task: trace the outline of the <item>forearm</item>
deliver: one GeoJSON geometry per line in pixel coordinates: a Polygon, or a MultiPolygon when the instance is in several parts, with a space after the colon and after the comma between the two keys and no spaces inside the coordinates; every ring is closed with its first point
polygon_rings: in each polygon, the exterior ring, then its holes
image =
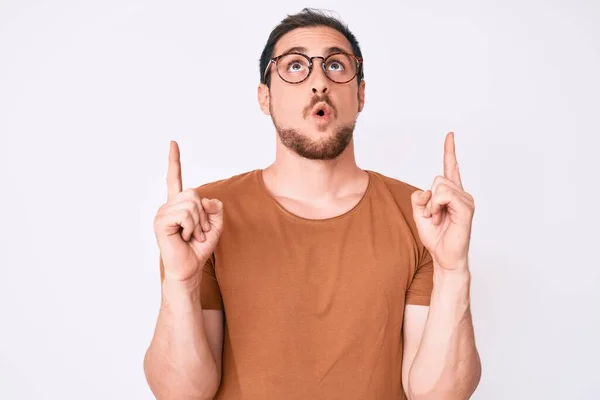
{"type": "Polygon", "coordinates": [[[444,399],[461,400],[470,398],[479,381],[481,368],[479,356],[476,348],[470,306],[470,276],[469,272],[459,273],[445,273],[434,267],[434,286],[427,320],[419,348],[411,367],[409,375],[410,400],[444,399]]]}
{"type": "Polygon", "coordinates": [[[199,282],[185,285],[175,282],[164,280],[162,290],[162,302],[154,336],[144,359],[144,368],[149,385],[156,397],[161,400],[172,399],[212,399],[218,387],[219,381],[219,373],[208,342],[204,329],[200,299],[199,282]]]}

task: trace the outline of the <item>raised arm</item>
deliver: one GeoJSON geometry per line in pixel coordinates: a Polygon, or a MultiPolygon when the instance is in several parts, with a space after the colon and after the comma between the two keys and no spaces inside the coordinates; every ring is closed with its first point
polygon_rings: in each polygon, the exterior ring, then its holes
{"type": "Polygon", "coordinates": [[[202,310],[200,298],[201,290],[202,268],[213,252],[219,239],[222,228],[222,203],[217,200],[201,199],[194,190],[182,191],[181,172],[178,145],[172,141],[169,156],[169,167],[167,176],[168,200],[159,210],[155,218],[154,227],[161,255],[161,270],[162,292],[161,306],[153,337],[144,359],[144,372],[150,388],[158,400],[201,400],[213,398],[220,384],[221,368],[221,354],[223,339],[223,316],[221,311],[211,310],[202,310]]]}
{"type": "Polygon", "coordinates": [[[470,307],[470,288],[471,278],[468,261],[468,254],[475,200],[463,188],[454,149],[454,136],[451,132],[446,138],[444,152],[444,176],[435,177],[431,190],[414,192],[412,198],[414,217],[421,240],[433,257],[433,289],[429,308],[407,305],[404,322],[405,340],[404,378],[407,395],[410,400],[422,400],[435,399],[460,400],[469,399],[479,383],[481,372],[481,363],[476,347],[470,307]]]}

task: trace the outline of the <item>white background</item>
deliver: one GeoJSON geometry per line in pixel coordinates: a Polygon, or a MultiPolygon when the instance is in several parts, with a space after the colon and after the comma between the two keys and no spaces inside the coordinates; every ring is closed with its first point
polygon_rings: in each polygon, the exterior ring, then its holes
{"type": "MultiPolygon", "coordinates": [[[[0,399],[152,399],[141,368],[143,356],[152,335],[160,299],[157,249],[152,228],[153,215],[165,198],[165,176],[170,138],[180,141],[185,188],[268,165],[273,160],[275,135],[270,119],[260,112],[256,99],[259,57],[270,30],[287,14],[306,6],[297,1],[229,2],[112,0],[108,1],[1,1],[0,9],[0,399]]],[[[425,188],[442,169],[443,137],[449,131],[456,132],[457,153],[465,187],[476,199],[471,258],[473,279],[472,302],[478,344],[483,362],[483,378],[473,399],[600,399],[600,300],[599,217],[598,204],[600,128],[600,5],[598,1],[438,2],[324,1],[305,5],[335,10],[357,35],[365,55],[366,107],[357,124],[356,139],[358,165],[425,188]]]]}

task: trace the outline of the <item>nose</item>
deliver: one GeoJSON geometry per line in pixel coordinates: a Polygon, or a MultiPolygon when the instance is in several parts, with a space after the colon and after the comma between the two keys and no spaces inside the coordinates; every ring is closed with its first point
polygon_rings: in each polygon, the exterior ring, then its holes
{"type": "Polygon", "coordinates": [[[324,61],[322,59],[318,61],[320,62],[315,62],[313,66],[313,70],[311,76],[312,79],[310,83],[313,94],[327,94],[330,82],[322,68],[320,64],[324,61]]]}

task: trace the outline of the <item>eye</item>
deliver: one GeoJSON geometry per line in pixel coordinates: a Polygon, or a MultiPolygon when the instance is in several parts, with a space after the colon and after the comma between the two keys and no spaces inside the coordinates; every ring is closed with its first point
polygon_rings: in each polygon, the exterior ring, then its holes
{"type": "Polygon", "coordinates": [[[342,71],[345,69],[343,63],[337,60],[329,63],[327,66],[328,69],[335,72],[342,71]]]}
{"type": "Polygon", "coordinates": [[[296,59],[297,60],[292,60],[286,63],[286,71],[292,73],[303,72],[306,67],[306,63],[305,61],[296,59]]]}
{"type": "Polygon", "coordinates": [[[294,70],[298,71],[302,69],[302,65],[298,62],[294,62],[289,65],[288,70],[294,71],[294,70]]]}

